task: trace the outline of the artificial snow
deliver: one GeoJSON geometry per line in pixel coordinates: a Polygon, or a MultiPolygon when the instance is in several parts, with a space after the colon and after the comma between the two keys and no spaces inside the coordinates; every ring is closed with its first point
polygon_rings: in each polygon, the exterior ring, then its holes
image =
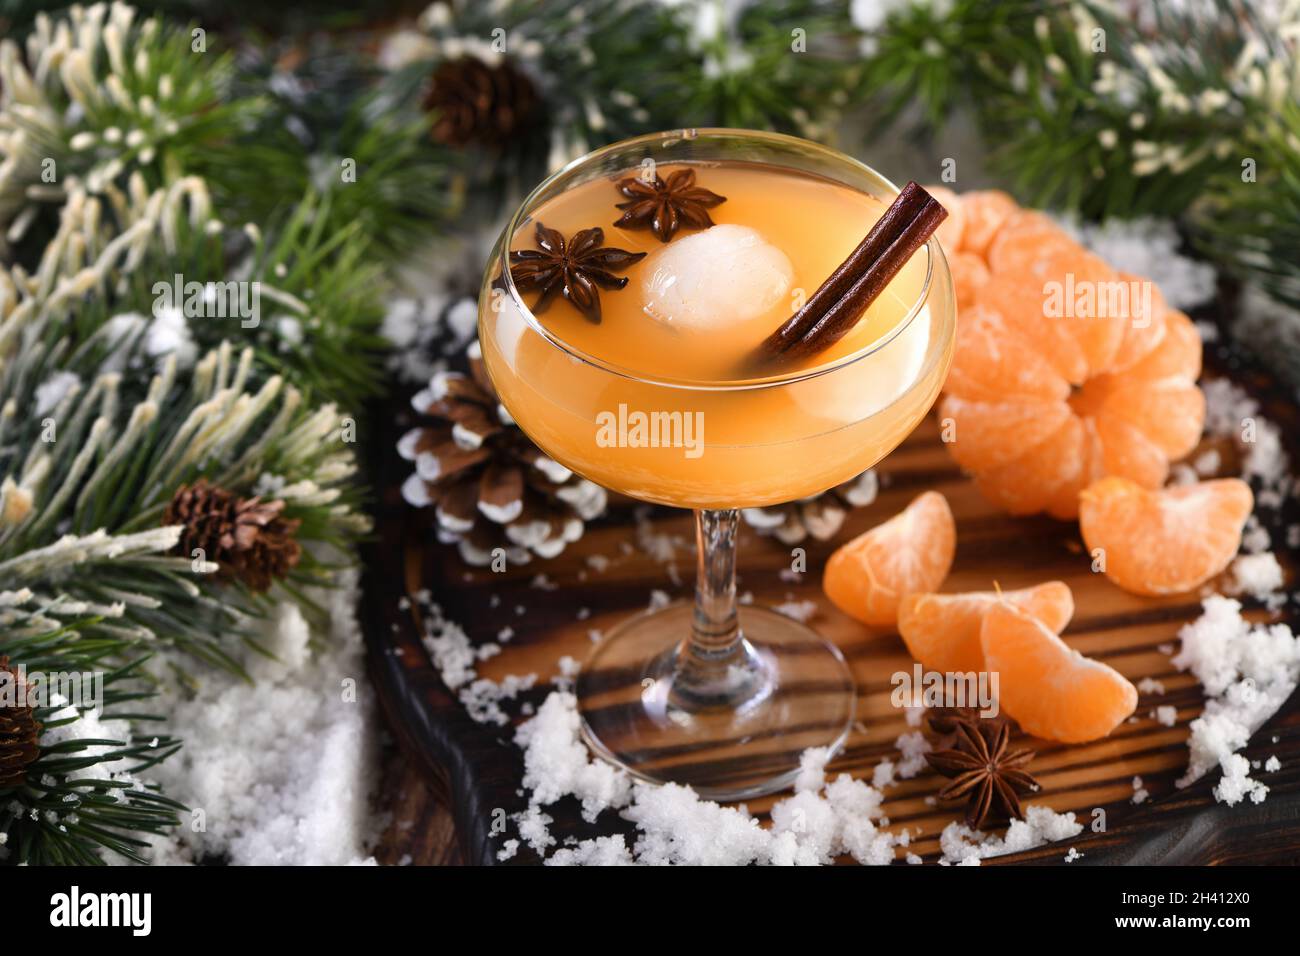
{"type": "Polygon", "coordinates": [[[518,728],[515,741],[524,751],[523,787],[531,791],[531,805],[539,807],[553,804],[563,797],[572,796],[581,801],[583,818],[592,822],[603,809],[626,805],[630,791],[630,778],[612,765],[602,761],[593,761],[580,738],[580,720],[574,696],[569,692],[557,691],[550,694],[533,717],[518,728]]]}
{"type": "Polygon", "coordinates": [[[955,821],[947,826],[941,834],[940,843],[944,860],[951,864],[978,865],[980,860],[1024,851],[1074,837],[1083,831],[1083,825],[1077,821],[1073,812],[1058,814],[1043,805],[1026,806],[1023,819],[1011,821],[1003,838],[988,835],[955,821]]]}
{"type": "Polygon", "coordinates": [[[1240,555],[1232,563],[1226,587],[1227,593],[1234,595],[1248,595],[1272,605],[1280,606],[1286,596],[1279,593],[1284,583],[1283,569],[1273,552],[1264,553],[1240,555]]]}
{"type": "Polygon", "coordinates": [[[34,418],[39,419],[55,408],[74,388],[78,388],[81,384],[79,376],[72,372],[64,370],[54,372],[50,377],[36,387],[34,395],[35,407],[33,411],[34,418]]]}
{"type": "Polygon", "coordinates": [[[1223,770],[1223,777],[1214,791],[1216,799],[1232,805],[1248,797],[1256,803],[1263,799],[1268,789],[1249,778],[1249,763],[1237,753],[1245,747],[1251,735],[1282,706],[1300,681],[1300,641],[1285,624],[1252,624],[1241,616],[1241,603],[1215,594],[1204,601],[1202,616],[1180,629],[1181,648],[1172,661],[1178,669],[1191,671],[1204,687],[1207,700],[1203,714],[1191,722],[1189,769],[1176,785],[1184,788],[1217,766],[1223,770]]]}
{"type": "Polygon", "coordinates": [[[1100,224],[1086,224],[1076,227],[1080,241],[1114,268],[1153,280],[1170,306],[1184,311],[1209,301],[1215,296],[1216,273],[1210,265],[1178,254],[1181,240],[1176,227],[1170,220],[1150,218],[1126,219],[1111,218],[1100,224]]]}
{"type": "Polygon", "coordinates": [[[795,601],[791,600],[775,606],[771,609],[800,623],[806,623],[816,615],[819,606],[813,601],[809,600],[795,601]]]}
{"type": "Polygon", "coordinates": [[[925,755],[933,750],[930,742],[921,731],[913,731],[900,735],[895,742],[895,746],[900,752],[902,756],[897,769],[897,776],[901,779],[911,779],[927,767],[925,755]]]}
{"type": "Polygon", "coordinates": [[[1220,761],[1223,774],[1218,784],[1214,789],[1214,794],[1217,800],[1231,806],[1248,798],[1255,804],[1263,802],[1269,790],[1266,785],[1250,777],[1251,764],[1242,754],[1231,754],[1220,761]]]}
{"type": "Polygon", "coordinates": [[[1153,710],[1151,716],[1158,723],[1166,727],[1174,727],[1177,722],[1177,708],[1171,705],[1161,705],[1153,710]]]}
{"type": "Polygon", "coordinates": [[[1276,424],[1260,416],[1260,405],[1242,387],[1227,379],[1213,379],[1201,383],[1206,402],[1205,432],[1211,436],[1231,437],[1241,452],[1242,477],[1257,486],[1256,505],[1264,507],[1277,508],[1293,488],[1288,457],[1282,442],[1280,430],[1276,424]]]}
{"type": "Polygon", "coordinates": [[[151,851],[156,863],[195,863],[219,860],[238,865],[337,865],[367,861],[378,823],[371,809],[371,789],[379,777],[378,730],[375,708],[366,675],[362,637],[354,615],[359,592],[356,572],[345,572],[334,589],[311,593],[330,615],[331,633],[319,635],[320,648],[309,648],[310,628],[295,603],[282,603],[268,616],[260,640],[276,659],[249,652],[244,663],[254,683],[222,671],[205,670],[195,693],[186,693],[177,681],[164,681],[158,703],[172,731],[185,742],[178,754],[149,771],[172,797],[193,808],[174,835],[155,839],[151,851]]]}
{"type": "Polygon", "coordinates": [[[690,787],[673,784],[654,786],[636,782],[612,765],[592,760],[579,735],[580,720],[573,694],[555,690],[516,734],[516,742],[524,751],[524,787],[529,796],[528,808],[514,817],[519,839],[544,856],[547,865],[743,865],[752,863],[777,865],[824,864],[843,854],[870,865],[892,863],[896,847],[908,845],[909,836],[880,830],[882,795],[879,790],[844,774],[827,783],[824,769],[831,755],[828,748],[813,748],[803,753],[794,795],[772,806],[772,828],[766,831],[744,807],[731,807],[700,798],[690,787]],[[544,809],[568,796],[580,801],[584,818],[592,822],[605,810],[615,810],[638,828],[631,848],[620,834],[579,841],[546,854],[557,842],[548,829],[553,820],[544,809]]]}
{"type": "Polygon", "coordinates": [[[579,842],[575,847],[559,849],[544,862],[549,866],[572,866],[579,865],[600,866],[633,865],[634,861],[622,834],[616,834],[579,842]]]}

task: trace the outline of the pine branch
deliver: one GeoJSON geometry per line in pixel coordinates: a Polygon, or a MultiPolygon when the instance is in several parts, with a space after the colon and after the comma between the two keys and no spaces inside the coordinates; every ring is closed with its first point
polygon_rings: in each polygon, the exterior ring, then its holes
{"type": "Polygon", "coordinates": [[[1296,92],[1293,46],[1253,0],[1212,0],[1213,7],[1149,5],[1136,14],[1118,4],[1072,0],[1024,0],[1009,4],[980,0],[957,0],[945,16],[918,2],[889,18],[877,40],[879,50],[867,70],[867,88],[877,96],[883,120],[896,119],[911,100],[919,100],[930,123],[941,123],[956,103],[967,103],[975,109],[994,168],[1009,178],[1025,202],[1077,211],[1090,218],[1151,214],[1178,216],[1209,187],[1210,180],[1238,162],[1253,117],[1265,115],[1296,92]]]}
{"type": "MultiPolygon", "coordinates": [[[[64,226],[34,275],[0,270],[0,287],[8,290],[0,316],[0,569],[4,580],[61,598],[82,614],[90,606],[107,615],[96,629],[173,642],[216,664],[236,668],[223,634],[247,635],[255,601],[234,599],[228,588],[215,601],[207,566],[165,557],[177,543],[177,532],[160,528],[166,506],[178,488],[204,477],[246,498],[270,488],[286,503],[285,518],[302,521],[298,534],[302,542],[345,551],[366,526],[349,481],[355,466],[347,437],[353,425],[331,405],[312,410],[301,392],[274,374],[257,384],[253,349],[238,354],[224,341],[195,363],[187,379],[177,378],[181,358],[175,349],[157,357],[148,353],[148,322],[138,314],[109,317],[112,290],[148,260],[154,240],[165,251],[183,239],[176,220],[206,222],[206,193],[191,181],[122,207],[144,211],[113,239],[73,227],[99,218],[95,199],[75,193],[64,211],[64,226]],[[55,528],[69,531],[56,541],[55,528]]],[[[295,573],[319,584],[331,570],[309,554],[295,573]]],[[[288,255],[282,251],[265,263],[274,274],[288,255]]],[[[276,290],[286,302],[298,297],[276,290]]]]}
{"type": "Polygon", "coordinates": [[[121,3],[74,7],[56,19],[40,14],[22,52],[13,40],[0,41],[0,220],[10,243],[18,243],[36,223],[58,208],[77,184],[96,195],[139,174],[148,190],[166,186],[186,174],[218,173],[222,167],[209,162],[228,148],[267,106],[259,97],[229,98],[234,65],[231,53],[208,52],[206,36],[153,19],[140,19],[133,8],[121,3]]]}
{"type": "Polygon", "coordinates": [[[179,824],[178,813],[186,808],[162,794],[141,775],[176,752],[178,742],[140,726],[158,717],[135,712],[138,704],[152,696],[140,670],[148,658],[133,654],[129,641],[103,637],[84,637],[78,625],[22,636],[0,628],[0,654],[23,673],[30,693],[36,693],[34,719],[40,723],[39,756],[26,767],[23,782],[0,792],[0,858],[8,864],[53,865],[60,864],[101,865],[116,858],[143,864],[150,839],[165,835],[179,824]],[[62,696],[65,689],[80,696],[74,700],[62,696]]]}
{"type": "Polygon", "coordinates": [[[834,122],[855,94],[861,70],[858,32],[849,15],[849,4],[824,0],[755,0],[737,5],[699,0],[679,7],[677,15],[688,35],[688,49],[695,55],[685,60],[684,95],[674,94],[675,105],[664,101],[661,112],[678,117],[673,126],[724,126],[781,131],[823,141],[834,136],[834,122]]]}
{"type": "Polygon", "coordinates": [[[235,86],[236,96],[265,97],[271,105],[237,151],[225,151],[219,158],[231,166],[216,181],[239,184],[229,196],[217,196],[217,205],[237,220],[265,223],[286,212],[285,196],[296,198],[315,192],[328,201],[328,234],[355,223],[371,244],[372,251],[388,261],[406,255],[440,232],[457,211],[451,182],[456,160],[429,136],[430,118],[420,109],[417,96],[396,97],[380,83],[384,76],[364,49],[367,35],[353,31],[344,38],[318,32],[247,44],[242,51],[235,86]],[[274,191],[267,189],[267,181],[277,184],[274,191]]]}
{"type": "Polygon", "coordinates": [[[1209,192],[1192,210],[1193,235],[1202,251],[1223,264],[1240,278],[1254,281],[1271,296],[1295,309],[1300,309],[1300,105],[1293,101],[1279,104],[1272,113],[1260,117],[1248,130],[1238,167],[1225,170],[1211,180],[1209,192]]]}

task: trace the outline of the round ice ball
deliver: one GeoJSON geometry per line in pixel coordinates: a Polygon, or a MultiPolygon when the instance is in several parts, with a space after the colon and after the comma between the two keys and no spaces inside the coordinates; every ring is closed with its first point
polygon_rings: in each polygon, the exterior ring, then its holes
{"type": "Polygon", "coordinates": [[[784,252],[766,241],[756,229],[726,223],[680,238],[657,250],[647,264],[642,289],[644,311],[655,319],[683,329],[702,330],[742,323],[765,314],[787,295],[793,281],[793,267],[784,252]]]}

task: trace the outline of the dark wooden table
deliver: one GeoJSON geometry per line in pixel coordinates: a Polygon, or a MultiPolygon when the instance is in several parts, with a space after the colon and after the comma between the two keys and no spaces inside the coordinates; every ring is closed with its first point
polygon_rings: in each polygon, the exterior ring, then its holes
{"type": "Polygon", "coordinates": [[[446,866],[464,863],[456,838],[453,819],[444,797],[440,797],[420,768],[395,745],[384,747],[381,785],[377,811],[390,817],[374,850],[375,858],[382,865],[446,866]]]}

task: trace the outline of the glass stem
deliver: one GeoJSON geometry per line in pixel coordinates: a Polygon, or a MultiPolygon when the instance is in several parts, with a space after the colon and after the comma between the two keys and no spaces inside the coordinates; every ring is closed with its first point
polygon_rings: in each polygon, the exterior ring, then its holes
{"type": "Polygon", "coordinates": [[[767,684],[768,676],[762,662],[741,631],[738,620],[735,581],[736,547],[739,513],[734,509],[696,511],[698,574],[691,632],[678,646],[675,654],[671,704],[685,712],[699,712],[721,708],[736,708],[757,697],[767,684]]]}
{"type": "Polygon", "coordinates": [[[692,631],[690,646],[692,656],[701,661],[714,661],[733,657],[741,641],[736,608],[736,586],[735,581],[736,547],[739,513],[736,509],[700,510],[695,511],[698,569],[692,631]]]}

